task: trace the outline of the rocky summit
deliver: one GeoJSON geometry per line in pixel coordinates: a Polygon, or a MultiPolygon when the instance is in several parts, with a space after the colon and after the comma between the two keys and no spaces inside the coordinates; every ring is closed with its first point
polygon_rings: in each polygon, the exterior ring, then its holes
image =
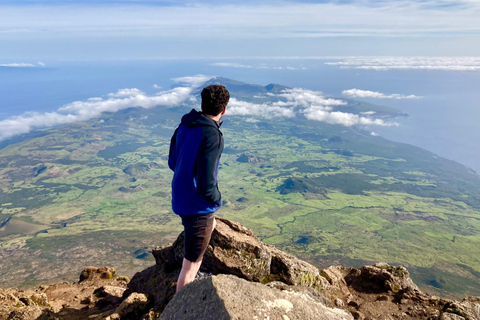
{"type": "Polygon", "coordinates": [[[136,274],[130,281],[124,277],[118,277],[114,269],[107,267],[87,267],[81,273],[79,282],[40,286],[34,290],[0,289],[0,319],[72,319],[113,320],[136,319],[180,319],[214,320],[221,319],[254,320],[323,319],[327,320],[378,319],[480,320],[480,297],[467,297],[461,302],[423,294],[412,281],[406,268],[383,263],[357,268],[334,266],[321,270],[312,265],[259,240],[251,230],[236,222],[217,217],[217,226],[214,231],[202,265],[202,276],[175,294],[176,283],[183,258],[183,232],[173,244],[153,249],[156,265],[136,274]]]}

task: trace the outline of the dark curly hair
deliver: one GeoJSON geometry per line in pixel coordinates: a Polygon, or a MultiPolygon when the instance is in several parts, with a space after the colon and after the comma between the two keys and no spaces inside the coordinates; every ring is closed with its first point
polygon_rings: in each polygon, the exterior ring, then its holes
{"type": "Polygon", "coordinates": [[[230,99],[230,95],[227,89],[222,85],[211,85],[204,88],[201,93],[202,103],[202,109],[203,113],[209,115],[216,116],[224,111],[230,99]]]}

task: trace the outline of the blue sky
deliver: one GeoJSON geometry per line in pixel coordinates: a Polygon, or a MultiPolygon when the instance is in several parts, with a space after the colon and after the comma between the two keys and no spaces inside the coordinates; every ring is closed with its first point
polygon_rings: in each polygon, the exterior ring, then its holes
{"type": "Polygon", "coordinates": [[[399,56],[480,56],[480,0],[400,1],[248,1],[181,1],[141,0],[65,1],[7,0],[0,2],[0,63],[17,63],[54,60],[90,60],[194,58],[229,58],[278,57],[394,55],[399,56]]]}

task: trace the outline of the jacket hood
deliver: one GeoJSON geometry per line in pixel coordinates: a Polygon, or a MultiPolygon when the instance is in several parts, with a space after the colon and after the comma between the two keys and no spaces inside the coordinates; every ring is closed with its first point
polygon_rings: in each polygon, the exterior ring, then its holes
{"type": "Polygon", "coordinates": [[[192,109],[190,113],[184,115],[181,120],[181,124],[187,127],[191,128],[201,126],[211,126],[215,128],[219,129],[221,125],[221,122],[219,123],[207,117],[200,112],[199,112],[194,109],[192,109]]]}

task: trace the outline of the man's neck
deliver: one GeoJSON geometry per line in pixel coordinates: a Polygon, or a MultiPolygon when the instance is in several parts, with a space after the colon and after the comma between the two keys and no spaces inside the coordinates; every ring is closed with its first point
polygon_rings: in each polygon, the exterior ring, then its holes
{"type": "Polygon", "coordinates": [[[222,114],[220,114],[216,116],[210,115],[203,113],[205,116],[217,122],[221,122],[220,121],[222,117],[222,114]]]}

